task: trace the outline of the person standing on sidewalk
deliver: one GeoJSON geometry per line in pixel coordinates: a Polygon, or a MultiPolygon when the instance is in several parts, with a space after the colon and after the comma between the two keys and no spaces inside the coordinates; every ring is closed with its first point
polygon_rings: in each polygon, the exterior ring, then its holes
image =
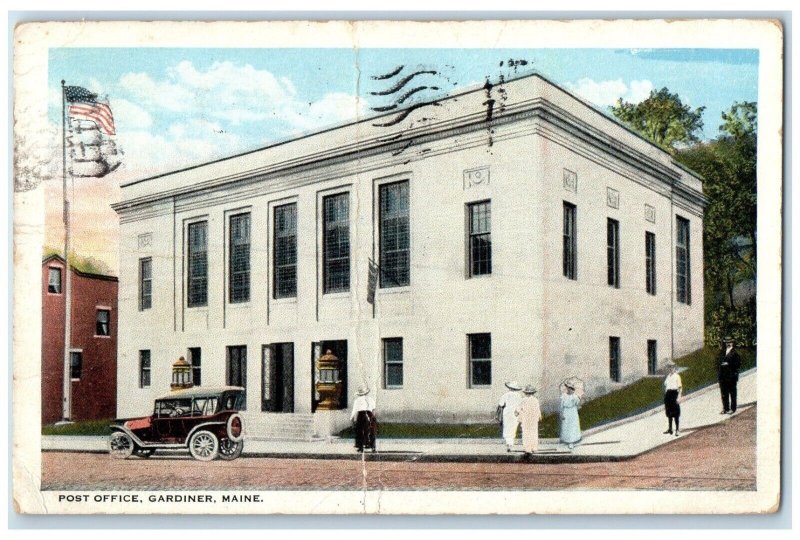
{"type": "Polygon", "coordinates": [[[496,420],[501,423],[502,429],[502,436],[505,441],[507,448],[507,452],[510,452],[515,443],[516,438],[519,425],[519,420],[515,413],[523,398],[521,391],[521,386],[515,381],[511,381],[504,384],[509,391],[504,394],[499,401],[496,413],[496,420]]]}
{"type": "Polygon", "coordinates": [[[523,449],[526,455],[530,455],[538,450],[539,437],[538,430],[539,422],[542,418],[542,414],[539,401],[535,396],[537,391],[532,385],[527,385],[523,391],[524,397],[515,411],[515,416],[519,419],[522,429],[522,435],[523,449]]]}
{"type": "Polygon", "coordinates": [[[351,421],[354,425],[355,437],[355,446],[359,452],[363,452],[365,446],[372,448],[373,452],[376,450],[376,439],[377,424],[374,413],[376,406],[374,399],[368,395],[370,391],[368,387],[361,386],[356,393],[357,397],[354,401],[351,417],[351,421]]]}
{"type": "Polygon", "coordinates": [[[723,408],[720,414],[732,414],[736,412],[737,406],[737,387],[741,360],[737,352],[734,348],[734,343],[731,337],[725,337],[723,341],[723,348],[718,358],[717,364],[718,378],[723,408]]]}
{"type": "Polygon", "coordinates": [[[560,405],[560,438],[561,442],[567,444],[571,451],[575,445],[582,439],[578,410],[581,402],[582,395],[576,392],[576,386],[572,381],[568,380],[561,384],[562,390],[560,405]]]}
{"type": "Polygon", "coordinates": [[[679,421],[681,410],[679,405],[682,395],[682,383],[681,378],[677,371],[677,367],[673,362],[667,365],[669,371],[664,381],[664,387],[665,391],[664,398],[665,412],[669,422],[668,430],[663,434],[673,434],[673,419],[675,424],[675,429],[674,433],[676,437],[679,436],[679,421]]]}

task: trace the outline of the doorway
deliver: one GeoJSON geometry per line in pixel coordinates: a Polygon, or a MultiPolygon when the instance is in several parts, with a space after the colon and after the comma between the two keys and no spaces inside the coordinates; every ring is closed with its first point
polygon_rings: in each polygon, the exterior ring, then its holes
{"type": "Polygon", "coordinates": [[[294,343],[275,343],[262,346],[262,412],[294,413],[294,343]]]}

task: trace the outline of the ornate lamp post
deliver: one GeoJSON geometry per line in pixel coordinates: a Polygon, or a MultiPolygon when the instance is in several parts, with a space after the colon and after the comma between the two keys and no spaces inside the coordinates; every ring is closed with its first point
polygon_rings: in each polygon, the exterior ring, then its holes
{"type": "Polygon", "coordinates": [[[172,381],[170,386],[171,390],[176,390],[189,388],[193,388],[192,371],[192,367],[190,363],[186,361],[184,357],[180,357],[172,366],[172,381]]]}
{"type": "Polygon", "coordinates": [[[319,380],[316,384],[316,389],[320,397],[320,401],[316,408],[319,410],[335,410],[339,409],[339,402],[342,390],[342,386],[339,371],[340,363],[338,358],[333,354],[331,350],[327,350],[325,354],[318,359],[319,380]]]}

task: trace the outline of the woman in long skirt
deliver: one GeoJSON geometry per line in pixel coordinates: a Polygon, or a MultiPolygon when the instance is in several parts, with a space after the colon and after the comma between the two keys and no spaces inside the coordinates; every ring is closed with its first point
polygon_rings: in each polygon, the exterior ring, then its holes
{"type": "Polygon", "coordinates": [[[524,397],[520,404],[515,411],[516,416],[518,417],[522,427],[522,431],[523,449],[526,455],[534,453],[538,450],[539,437],[538,428],[542,415],[539,401],[535,396],[537,391],[533,386],[529,385],[523,391],[524,397]]]}
{"type": "Polygon", "coordinates": [[[680,375],[677,372],[677,366],[674,364],[668,364],[669,373],[664,380],[664,387],[665,391],[664,398],[665,412],[668,419],[668,430],[663,434],[673,434],[672,424],[674,419],[675,426],[674,435],[679,437],[679,421],[681,412],[680,403],[682,392],[682,383],[680,375]]]}
{"type": "Polygon", "coordinates": [[[580,396],[575,391],[575,386],[568,382],[563,384],[564,390],[561,396],[560,409],[560,438],[561,442],[567,444],[571,451],[575,445],[582,439],[578,410],[581,400],[580,396]]]}
{"type": "Polygon", "coordinates": [[[351,415],[351,421],[354,425],[355,443],[355,448],[362,453],[365,447],[372,448],[373,452],[376,451],[376,442],[377,422],[375,416],[375,401],[369,395],[369,389],[365,387],[360,387],[357,392],[351,415]]]}

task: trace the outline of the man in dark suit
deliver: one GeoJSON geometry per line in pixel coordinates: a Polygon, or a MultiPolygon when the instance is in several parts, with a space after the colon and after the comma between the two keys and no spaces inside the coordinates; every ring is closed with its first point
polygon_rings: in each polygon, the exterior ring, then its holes
{"type": "Polygon", "coordinates": [[[741,360],[734,348],[734,341],[729,337],[725,337],[723,341],[723,347],[717,361],[718,380],[721,393],[723,408],[720,414],[734,414],[737,408],[737,385],[741,360]]]}

